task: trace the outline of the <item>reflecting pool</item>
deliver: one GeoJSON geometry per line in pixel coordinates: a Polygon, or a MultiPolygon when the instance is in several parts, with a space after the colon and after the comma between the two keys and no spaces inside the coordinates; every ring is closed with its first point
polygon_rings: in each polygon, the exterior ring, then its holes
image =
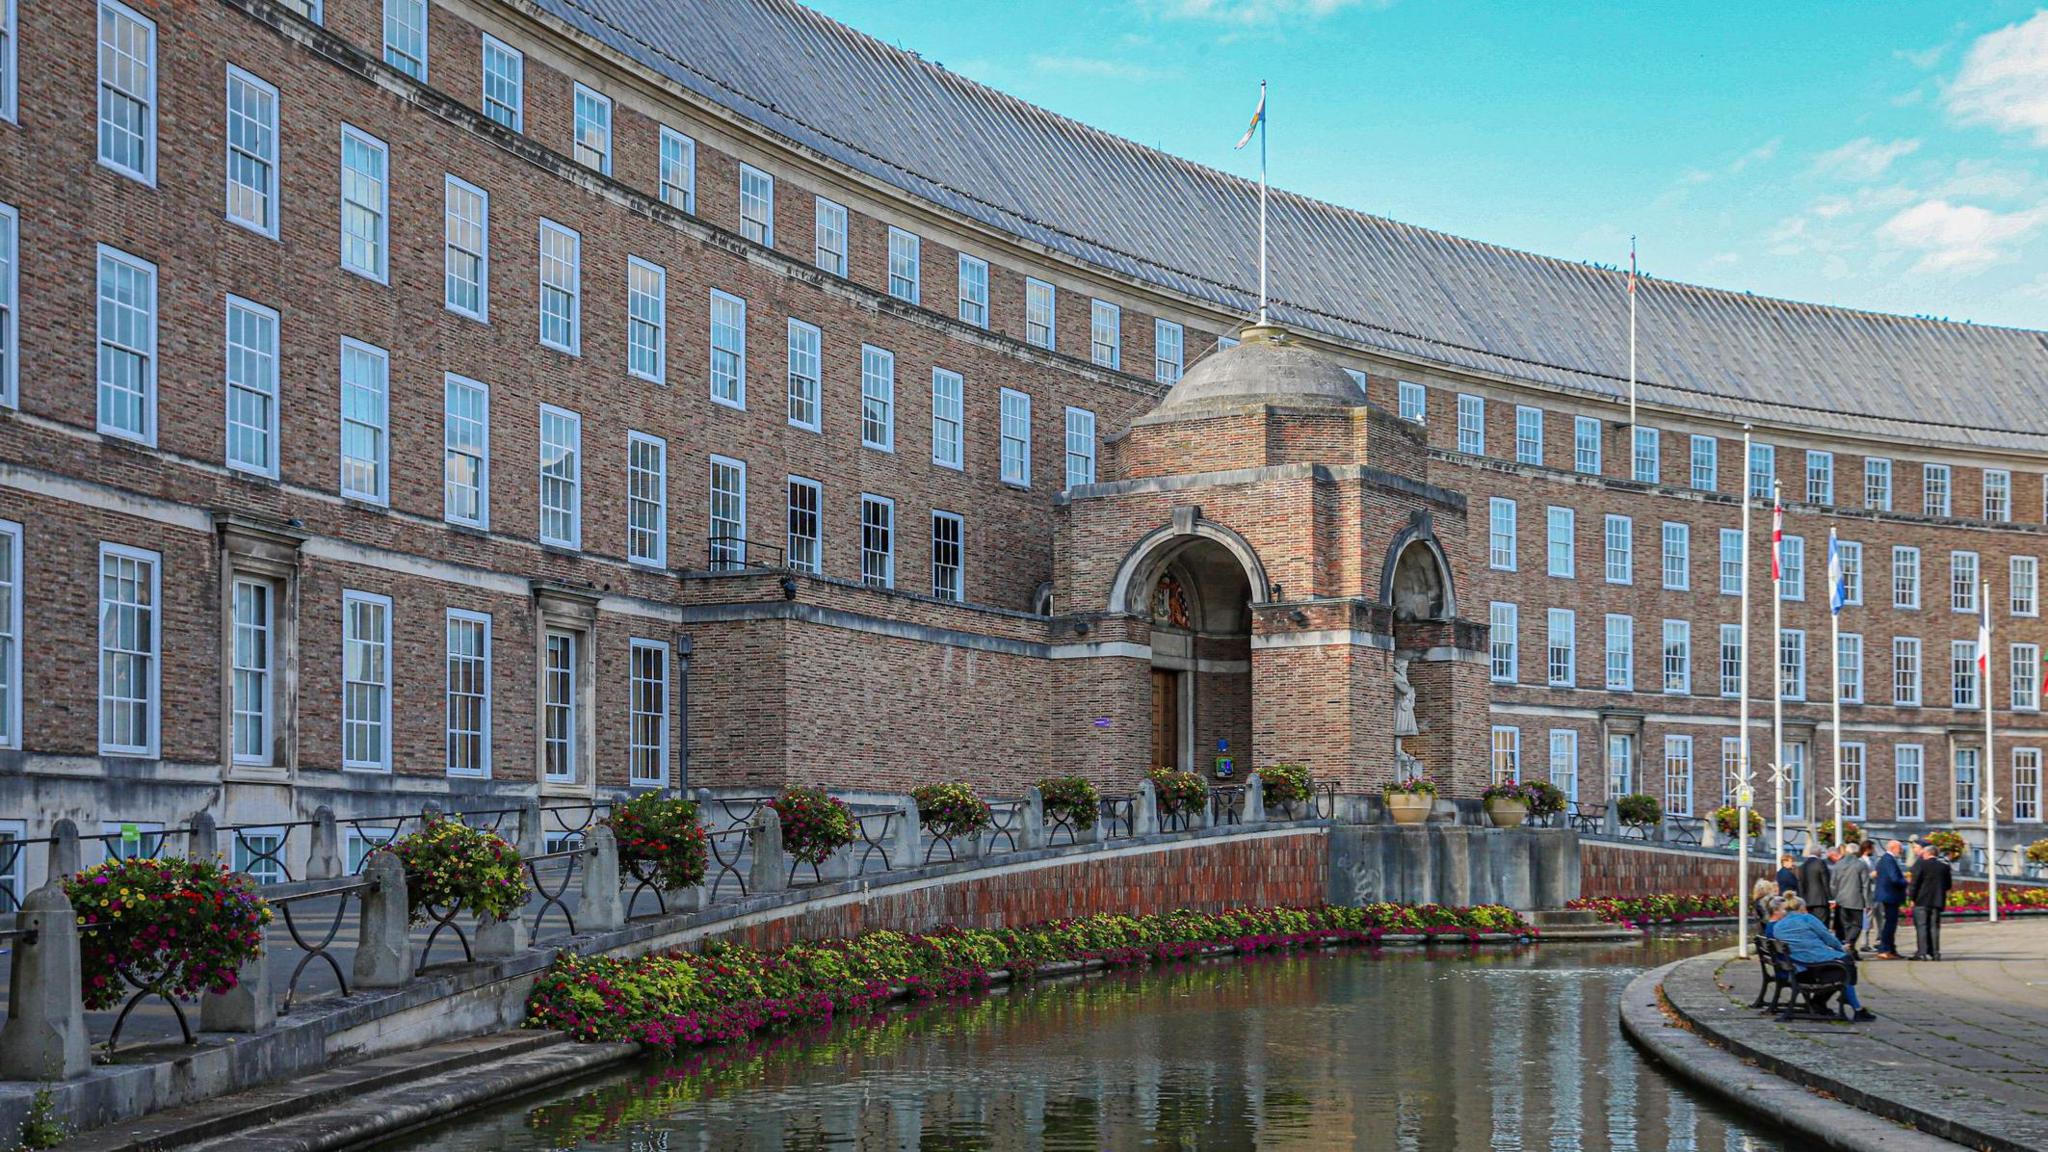
{"type": "Polygon", "coordinates": [[[642,1062],[382,1146],[389,1152],[582,1149],[652,1152],[721,1149],[1141,1149],[1361,1148],[1405,1150],[1744,1150],[1794,1147],[1683,1086],[1643,1060],[1617,1030],[1616,1000],[1628,980],[1646,968],[1723,943],[1705,934],[1667,934],[1640,945],[1553,945],[1522,951],[1340,952],[1202,963],[1061,982],[889,1010],[878,1015],[679,1060],[642,1062]]]}

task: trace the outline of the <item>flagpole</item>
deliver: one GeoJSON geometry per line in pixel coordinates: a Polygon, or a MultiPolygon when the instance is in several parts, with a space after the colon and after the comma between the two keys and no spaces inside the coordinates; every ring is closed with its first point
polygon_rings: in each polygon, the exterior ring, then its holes
{"type": "Polygon", "coordinates": [[[1995,830],[1996,778],[1993,750],[1993,717],[1990,584],[1988,578],[1983,580],[1981,589],[1980,664],[1982,671],[1985,730],[1984,762],[1982,767],[1983,801],[1986,835],[1986,857],[1988,917],[1992,923],[1998,920],[1995,830]]]}
{"type": "Polygon", "coordinates": [[[1836,529],[1830,526],[1829,549],[1829,584],[1831,649],[1833,657],[1832,694],[1832,753],[1833,773],[1832,806],[1834,822],[1833,846],[1839,849],[1844,844],[1844,820],[1842,786],[1841,741],[1841,699],[1839,631],[1839,607],[1835,575],[1837,563],[1836,529]]]}
{"type": "Polygon", "coordinates": [[[1628,284],[1629,324],[1629,357],[1628,376],[1629,398],[1629,423],[1631,430],[1631,456],[1633,459],[1633,447],[1637,417],[1637,358],[1636,335],[1636,295],[1637,281],[1636,258],[1636,238],[1632,234],[1630,258],[1631,262],[1628,284]]]}
{"type": "Polygon", "coordinates": [[[1261,165],[1260,176],[1259,292],[1258,323],[1263,326],[1268,323],[1267,199],[1268,195],[1266,127],[1265,103],[1266,99],[1266,82],[1262,80],[1261,85],[1259,132],[1261,165]]]}
{"type": "Polygon", "coordinates": [[[1749,954],[1749,915],[1750,909],[1748,869],[1749,857],[1748,818],[1753,801],[1751,764],[1750,693],[1749,675],[1750,665],[1750,566],[1748,557],[1752,498],[1749,491],[1747,472],[1751,436],[1749,428],[1745,425],[1743,458],[1745,469],[1741,484],[1742,507],[1741,518],[1740,579],[1741,616],[1740,621],[1741,662],[1739,677],[1740,745],[1736,799],[1739,866],[1737,880],[1738,930],[1738,955],[1746,959],[1749,954]]]}
{"type": "Polygon", "coordinates": [[[1782,524],[1781,481],[1774,479],[1772,483],[1773,514],[1772,568],[1773,602],[1772,664],[1774,672],[1773,729],[1774,839],[1778,852],[1782,854],[1784,846],[1785,791],[1784,748],[1782,736],[1783,722],[1784,667],[1782,656],[1782,583],[1781,542],[1782,524]]]}

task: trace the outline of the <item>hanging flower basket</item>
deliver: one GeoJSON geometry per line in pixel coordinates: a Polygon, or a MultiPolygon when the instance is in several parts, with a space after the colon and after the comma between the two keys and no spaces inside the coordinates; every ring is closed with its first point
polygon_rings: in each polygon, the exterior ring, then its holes
{"type": "Polygon", "coordinates": [[[394,841],[389,848],[404,866],[410,915],[413,923],[423,923],[434,909],[437,921],[452,915],[458,909],[466,909],[482,920],[509,920],[523,907],[529,892],[519,851],[501,837],[450,818],[431,819],[419,830],[394,841]]]}
{"type": "MultiPolygon", "coordinates": [[[[1715,810],[1712,816],[1717,830],[1723,837],[1733,839],[1737,837],[1738,822],[1740,810],[1734,806],[1723,806],[1715,810]]],[[[1748,838],[1752,840],[1761,839],[1765,830],[1765,821],[1760,813],[1751,808],[1748,813],[1748,838]]]]}
{"type": "Polygon", "coordinates": [[[991,806],[977,795],[969,784],[962,781],[920,786],[912,792],[923,827],[934,836],[943,839],[952,839],[973,834],[993,825],[993,812],[991,806]]]}
{"type": "Polygon", "coordinates": [[[237,986],[239,967],[261,954],[264,928],[273,914],[247,875],[228,871],[212,860],[171,857],[162,859],[110,859],[64,880],[64,890],[77,916],[84,1007],[99,1012],[117,1007],[135,991],[189,1000],[201,993],[224,993],[237,986]]]}
{"type": "Polygon", "coordinates": [[[1285,764],[1276,764],[1257,771],[1263,783],[1265,803],[1270,806],[1290,806],[1307,800],[1312,795],[1313,783],[1307,768],[1299,765],[1285,764]]]}
{"type": "MultiPolygon", "coordinates": [[[[1842,843],[1847,844],[1860,844],[1864,837],[1863,830],[1854,823],[1845,821],[1842,832],[1842,843]]],[[[1819,842],[1825,845],[1832,845],[1835,841],[1835,820],[1829,819],[1819,825],[1817,831],[1819,842]]]]}
{"type": "Polygon", "coordinates": [[[1622,796],[1617,803],[1617,815],[1620,823],[1632,827],[1641,828],[1656,825],[1663,820],[1662,804],[1652,795],[1637,793],[1622,796]]]}
{"type": "Polygon", "coordinates": [[[1099,810],[1099,794],[1094,785],[1084,777],[1070,775],[1041,779],[1038,784],[1043,804],[1043,810],[1048,824],[1064,824],[1071,828],[1082,831],[1092,829],[1097,821],[1099,810]]]}
{"type": "Polygon", "coordinates": [[[1159,814],[1163,819],[1197,811],[1207,798],[1208,786],[1199,774],[1161,767],[1151,770],[1147,777],[1153,784],[1158,805],[1159,814]]]}
{"type": "Polygon", "coordinates": [[[1928,834],[1924,842],[1933,848],[1937,854],[1950,861],[1955,861],[1961,858],[1968,849],[1967,841],[1957,832],[1950,830],[1938,830],[1928,834]]]}
{"type": "Polygon", "coordinates": [[[703,881],[708,865],[708,840],[699,822],[698,804],[690,800],[648,791],[614,807],[604,821],[616,838],[621,868],[663,890],[674,891],[693,887],[703,881]]]}
{"type": "Polygon", "coordinates": [[[850,808],[821,789],[813,787],[792,787],[782,790],[771,803],[781,822],[783,849],[798,861],[818,867],[836,851],[856,840],[856,825],[850,808]]]}

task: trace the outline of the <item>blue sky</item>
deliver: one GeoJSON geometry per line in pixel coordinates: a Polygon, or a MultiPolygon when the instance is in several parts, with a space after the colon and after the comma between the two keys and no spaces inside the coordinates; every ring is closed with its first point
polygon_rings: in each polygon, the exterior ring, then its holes
{"type": "Polygon", "coordinates": [[[1276,185],[1376,214],[1563,258],[1620,265],[1636,232],[1645,273],[1767,295],[2048,330],[2048,9],[2035,0],[1661,4],[1464,0],[970,0],[809,0],[823,12],[965,75],[1118,134],[1221,168],[1256,176],[1256,149],[1232,152],[1263,78],[1271,81],[1271,174],[1276,185]]]}

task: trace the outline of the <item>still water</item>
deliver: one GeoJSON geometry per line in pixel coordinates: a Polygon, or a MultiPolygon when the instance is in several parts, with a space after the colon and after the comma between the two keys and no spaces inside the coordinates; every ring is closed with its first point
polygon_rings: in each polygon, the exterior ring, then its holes
{"type": "Polygon", "coordinates": [[[1668,934],[1641,945],[1553,945],[1521,952],[1336,953],[1212,962],[1070,981],[888,1011],[874,1017],[673,1061],[648,1061],[383,1146],[382,1152],[531,1152],[573,1148],[623,1152],[846,1149],[1017,1150],[1352,1148],[1447,1152],[1469,1150],[1782,1150],[1793,1146],[1672,1080],[1643,1060],[1617,1030],[1616,997],[1642,969],[1721,944],[1707,935],[1668,934]]]}

